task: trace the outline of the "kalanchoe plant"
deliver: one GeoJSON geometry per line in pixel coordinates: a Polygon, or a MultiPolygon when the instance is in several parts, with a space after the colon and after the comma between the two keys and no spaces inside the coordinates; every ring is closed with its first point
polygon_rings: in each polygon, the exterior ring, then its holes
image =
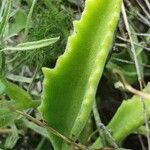
{"type": "MultiPolygon", "coordinates": [[[[119,81],[116,85],[134,93],[133,97],[124,100],[111,120],[106,126],[102,123],[95,103],[97,87],[103,73],[107,59],[111,50],[115,36],[115,32],[120,14],[122,0],[86,0],[85,4],[85,8],[79,21],[74,21],[74,33],[69,37],[66,50],[64,54],[58,58],[55,68],[51,69],[47,68],[43,68],[44,80],[42,98],[42,104],[40,99],[39,93],[34,95],[34,91],[31,92],[30,85],[32,84],[41,65],[37,67],[33,79],[27,78],[16,80],[17,82],[26,79],[27,83],[30,83],[28,90],[26,88],[26,83],[25,85],[21,83],[22,87],[19,86],[7,80],[8,76],[7,63],[16,60],[7,52],[11,52],[15,54],[22,53],[22,51],[33,54],[37,49],[40,50],[54,43],[59,40],[59,37],[52,38],[35,41],[30,41],[28,35],[30,26],[30,22],[35,4],[36,0],[26,1],[31,7],[28,16],[20,7],[16,12],[12,8],[13,0],[5,0],[1,2],[0,17],[0,128],[9,126],[12,133],[6,138],[4,146],[5,149],[13,149],[19,138],[19,125],[20,123],[33,130],[42,136],[41,141],[36,149],[43,149],[39,145],[45,146],[43,139],[48,138],[52,144],[54,150],[66,150],[79,149],[88,150],[105,149],[105,147],[111,147],[117,149],[122,149],[122,144],[126,137],[132,133],[139,133],[145,135],[149,138],[148,119],[150,119],[150,95],[148,94],[150,91],[150,87],[149,83],[143,91],[139,91],[133,88],[127,83],[125,77],[131,84],[135,82],[134,78],[136,74],[133,66],[128,65],[124,66],[116,64],[114,61],[119,59],[125,56],[128,57],[128,54],[124,53],[113,55],[105,68],[113,72],[117,77],[121,77],[122,83],[119,81]],[[7,40],[20,33],[21,31],[26,36],[21,40],[26,42],[24,43],[18,42],[14,45],[7,44],[7,40]],[[96,132],[93,132],[91,115],[92,109],[99,136],[95,140],[94,137],[96,132]],[[36,118],[34,118],[28,114],[33,108],[37,109],[41,112],[42,116],[36,112],[32,112],[36,118]],[[11,25],[9,21],[12,16],[15,20],[11,25]],[[19,24],[20,18],[24,18],[21,24],[19,24]],[[11,61],[7,61],[7,57],[9,57],[11,61]],[[43,119],[45,121],[39,121],[43,119]]],[[[51,5],[54,1],[44,0],[45,5],[40,6],[44,9],[46,5],[49,6],[50,13],[46,14],[49,16],[54,11],[55,13],[51,16],[58,19],[58,32],[61,30],[65,37],[67,37],[69,30],[60,25],[65,25],[59,17],[63,16],[63,13],[57,16],[54,15],[59,13],[59,8],[55,11],[55,6],[51,5]]],[[[140,57],[146,54],[140,55],[144,48],[138,48],[136,53],[139,63],[142,64],[141,72],[145,71],[142,62],[142,58],[140,57]]],[[[132,36],[138,43],[138,39],[134,31],[131,26],[132,36]]],[[[74,5],[79,5],[73,0],[68,0],[74,5]]],[[[60,42],[63,37],[60,36],[60,42]]],[[[16,81],[14,79],[10,78],[12,81],[16,81]]],[[[64,1],[58,2],[62,4],[64,1]]],[[[57,42],[58,46],[62,47],[57,42]]],[[[40,80],[38,77],[38,83],[40,80]]]]}
{"type": "MultiPolygon", "coordinates": [[[[48,123],[52,127],[64,135],[71,138],[77,138],[80,134],[84,127],[89,117],[95,97],[97,86],[100,79],[101,78],[106,61],[112,46],[113,41],[117,23],[120,15],[120,11],[122,0],[108,0],[107,2],[104,0],[86,0],[85,9],[80,20],[74,22],[74,33],[69,37],[65,53],[61,56],[59,58],[54,69],[42,68],[45,76],[44,83],[44,89],[42,99],[42,103],[39,109],[41,112],[44,118],[48,123]]],[[[69,148],[63,140],[55,136],[50,133],[50,139],[53,145],[56,150],[64,149],[65,150],[69,148]]]]}

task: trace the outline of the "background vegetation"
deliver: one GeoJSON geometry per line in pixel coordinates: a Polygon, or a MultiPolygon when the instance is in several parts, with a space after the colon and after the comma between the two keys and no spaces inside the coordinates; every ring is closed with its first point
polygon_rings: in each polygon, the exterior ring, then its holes
{"type": "MultiPolygon", "coordinates": [[[[2,15],[2,6],[7,1],[3,0],[0,3],[1,7],[0,14],[0,22],[6,18],[6,24],[3,37],[1,29],[0,42],[0,48],[3,49],[7,46],[15,47],[16,45],[24,42],[28,42],[59,37],[56,43],[41,47],[18,50],[10,50],[0,51],[0,76],[5,76],[12,83],[14,83],[26,91],[32,98],[37,100],[34,104],[30,104],[32,108],[27,109],[26,113],[31,115],[38,120],[42,120],[40,115],[36,108],[39,104],[39,100],[41,96],[43,75],[41,69],[43,67],[54,67],[58,57],[64,52],[68,36],[72,33],[72,21],[80,18],[84,5],[84,1],[80,0],[36,0],[32,10],[32,0],[19,0],[13,1],[9,11],[6,13],[6,17],[2,15]]],[[[130,85],[137,89],[141,89],[140,86],[144,87],[148,82],[150,78],[150,22],[150,2],[145,0],[133,0],[135,1],[124,0],[127,15],[127,19],[122,13],[117,29],[112,51],[106,65],[102,80],[97,91],[97,104],[94,106],[98,109],[98,113],[105,126],[112,117],[121,103],[122,99],[128,99],[134,94],[121,88],[118,78],[112,73],[113,69],[117,69],[121,71],[130,85]],[[134,45],[137,61],[140,63],[136,67],[135,60],[131,55],[132,45],[134,45]],[[130,28],[131,34],[128,33],[127,25],[125,24],[126,20],[130,28]],[[137,67],[141,71],[137,73],[137,67]]],[[[9,96],[9,91],[6,91],[3,87],[3,83],[1,80],[0,85],[0,98],[1,102],[0,119],[1,124],[6,124],[6,126],[0,129],[0,149],[13,149],[18,150],[22,149],[27,150],[45,150],[50,149],[51,145],[47,137],[47,133],[45,128],[39,126],[34,122],[29,121],[26,117],[13,115],[13,113],[7,110],[3,101],[5,98],[9,104],[9,102],[13,103],[11,99],[15,98],[15,89],[14,91],[14,95],[9,96]]],[[[146,134],[143,129],[138,132],[143,132],[144,135],[140,136],[136,133],[127,137],[123,144],[123,147],[137,150],[147,148],[147,141],[146,134]]],[[[89,146],[98,136],[97,128],[95,118],[92,112],[90,122],[86,131],[87,135],[83,139],[82,143],[89,146]]],[[[18,103],[14,103],[15,108],[22,108],[18,103]]],[[[26,99],[28,96],[22,92],[26,99]]],[[[1,24],[0,29],[3,27],[1,24]]]]}

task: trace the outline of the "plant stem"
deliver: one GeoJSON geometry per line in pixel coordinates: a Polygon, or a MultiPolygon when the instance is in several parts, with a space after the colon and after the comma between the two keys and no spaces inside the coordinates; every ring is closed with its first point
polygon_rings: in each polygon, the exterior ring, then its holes
{"type": "Polygon", "coordinates": [[[48,131],[57,136],[61,138],[69,144],[74,145],[76,147],[77,147],[82,150],[88,150],[88,148],[83,145],[75,143],[74,140],[71,139],[66,137],[67,136],[65,136],[61,134],[57,131],[49,126],[45,123],[40,121],[35,118],[34,118],[28,114],[24,112],[18,110],[14,110],[15,112],[25,117],[33,122],[38,125],[42,127],[47,129],[48,131]]]}
{"type": "Polygon", "coordinates": [[[95,121],[99,134],[100,138],[102,141],[103,145],[106,145],[105,136],[103,130],[100,129],[99,126],[102,122],[101,121],[97,107],[96,101],[94,101],[93,110],[94,117],[95,121]]]}
{"type": "MultiPolygon", "coordinates": [[[[134,43],[133,41],[131,32],[127,16],[124,4],[122,4],[122,9],[123,17],[127,31],[128,32],[131,43],[131,51],[133,56],[134,62],[135,60],[135,65],[138,77],[138,78],[139,83],[140,87],[141,92],[143,89],[143,78],[141,74],[139,64],[136,53],[134,43]]],[[[149,129],[148,120],[146,107],[145,103],[143,99],[143,97],[141,97],[141,101],[143,106],[143,110],[145,121],[145,125],[148,132],[147,132],[148,148],[150,150],[150,142],[149,129]]]]}

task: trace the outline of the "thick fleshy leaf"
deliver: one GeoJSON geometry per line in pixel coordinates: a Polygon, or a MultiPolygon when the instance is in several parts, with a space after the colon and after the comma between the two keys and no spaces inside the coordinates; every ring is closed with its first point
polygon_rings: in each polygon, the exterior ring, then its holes
{"type": "MultiPolygon", "coordinates": [[[[95,97],[97,86],[102,75],[106,60],[112,46],[114,35],[116,28],[117,23],[120,15],[120,11],[122,0],[108,0],[106,3],[106,0],[86,0],[85,9],[83,13],[80,21],[74,22],[74,31],[73,35],[69,37],[67,46],[66,51],[58,60],[54,69],[43,68],[43,70],[45,77],[44,82],[43,101],[41,106],[39,110],[42,112],[44,118],[48,123],[52,127],[61,133],[68,137],[78,137],[85,125],[90,115],[95,97]]],[[[62,149],[67,150],[68,148],[66,144],[59,138],[51,134],[50,133],[50,138],[52,142],[55,149],[62,149]]]]}
{"type": "MultiPolygon", "coordinates": [[[[128,100],[124,100],[120,106],[112,119],[108,125],[108,130],[109,128],[114,139],[117,143],[121,143],[127,136],[135,131],[141,126],[145,123],[144,115],[143,104],[140,96],[133,96],[132,98],[128,100]]],[[[146,108],[147,116],[150,120],[150,99],[144,99],[144,101],[146,108]]],[[[100,142],[100,138],[98,138],[91,148],[101,148],[100,142]]],[[[150,84],[148,84],[144,91],[148,93],[150,93],[150,84]]]]}

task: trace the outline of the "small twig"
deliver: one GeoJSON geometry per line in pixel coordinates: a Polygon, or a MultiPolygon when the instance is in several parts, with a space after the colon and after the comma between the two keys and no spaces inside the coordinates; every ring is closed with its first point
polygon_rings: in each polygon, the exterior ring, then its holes
{"type": "MultiPolygon", "coordinates": [[[[112,57],[110,58],[112,59],[119,62],[128,64],[135,65],[135,63],[134,62],[123,59],[112,57]]],[[[144,64],[140,64],[138,65],[142,66],[146,68],[150,68],[150,65],[144,64]]]]}
{"type": "Polygon", "coordinates": [[[140,96],[144,98],[145,99],[150,99],[150,94],[137,90],[133,88],[133,87],[126,83],[125,86],[126,89],[132,93],[140,96]]]}
{"type": "Polygon", "coordinates": [[[51,127],[49,126],[45,123],[40,121],[35,118],[34,118],[28,114],[24,112],[17,110],[15,110],[15,112],[25,117],[33,122],[38,125],[45,128],[51,132],[53,134],[59,137],[65,141],[69,144],[73,145],[78,148],[82,150],[87,150],[89,149],[85,146],[84,145],[75,143],[74,140],[71,139],[61,134],[57,131],[51,127]]]}
{"type": "Polygon", "coordinates": [[[122,83],[123,83],[124,89],[136,95],[140,95],[139,96],[144,98],[145,99],[150,99],[150,94],[146,93],[142,91],[140,91],[134,88],[128,83],[123,75],[123,74],[120,70],[114,69],[113,72],[115,75],[119,75],[120,78],[122,83]]]}
{"type": "Polygon", "coordinates": [[[144,23],[149,26],[150,26],[150,21],[144,16],[138,12],[137,13],[137,17],[138,15],[137,19],[143,23],[144,23]]]}
{"type": "Polygon", "coordinates": [[[116,144],[115,140],[112,136],[108,128],[102,123],[100,123],[99,126],[100,129],[104,130],[106,135],[109,139],[109,143],[111,143],[114,148],[119,150],[120,149],[118,145],[116,144]]]}
{"type": "MultiPolygon", "coordinates": [[[[0,128],[0,135],[3,134],[9,134],[13,132],[13,130],[9,128],[0,128]]],[[[18,133],[21,134],[23,133],[22,130],[18,130],[18,133]]]]}
{"type": "Polygon", "coordinates": [[[150,34],[146,33],[131,33],[134,35],[148,37],[146,36],[150,37],[150,34]]]}
{"type": "Polygon", "coordinates": [[[102,123],[98,112],[96,101],[94,101],[93,110],[94,117],[95,121],[98,131],[100,138],[102,141],[103,145],[106,145],[106,141],[105,137],[104,132],[103,130],[99,129],[99,124],[102,123]]]}
{"type": "Polygon", "coordinates": [[[8,129],[6,128],[4,129],[0,128],[0,134],[7,134],[12,133],[12,129],[8,129]]]}
{"type": "Polygon", "coordinates": [[[141,8],[147,17],[150,19],[150,14],[149,13],[145,8],[141,2],[138,1],[140,0],[136,0],[138,4],[141,8]]]}
{"type": "MultiPolygon", "coordinates": [[[[144,49],[148,51],[150,51],[150,48],[147,47],[143,45],[133,42],[133,44],[144,49]]],[[[125,42],[131,43],[131,41],[127,39],[123,38],[119,36],[117,36],[117,38],[125,42]]],[[[117,46],[119,46],[118,44],[117,46]]],[[[132,34],[133,34],[133,33],[132,32],[132,34]]]]}

